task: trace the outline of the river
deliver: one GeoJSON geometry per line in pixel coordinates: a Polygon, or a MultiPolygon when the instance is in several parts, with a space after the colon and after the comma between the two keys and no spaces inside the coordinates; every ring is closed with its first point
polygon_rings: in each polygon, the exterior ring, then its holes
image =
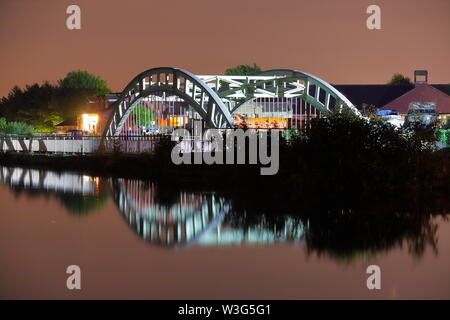
{"type": "Polygon", "coordinates": [[[0,299],[450,299],[450,222],[446,213],[425,213],[419,218],[390,218],[386,220],[358,218],[347,208],[332,219],[317,219],[311,216],[287,212],[275,214],[255,213],[225,194],[209,190],[172,190],[153,182],[134,179],[96,177],[68,172],[61,173],[43,170],[0,167],[0,299]],[[75,264],[81,268],[81,290],[68,290],[66,268],[75,264]],[[369,290],[366,284],[369,265],[379,265],[381,273],[381,289],[369,290]]]}

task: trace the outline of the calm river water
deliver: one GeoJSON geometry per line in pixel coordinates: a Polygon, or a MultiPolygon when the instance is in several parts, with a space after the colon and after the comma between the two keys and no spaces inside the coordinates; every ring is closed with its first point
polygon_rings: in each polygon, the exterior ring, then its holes
{"type": "Polygon", "coordinates": [[[380,222],[354,221],[350,213],[342,211],[343,221],[338,218],[328,221],[290,214],[277,215],[251,214],[240,205],[238,210],[232,198],[210,191],[170,191],[148,181],[94,177],[72,173],[59,173],[41,170],[0,167],[0,299],[289,299],[331,298],[336,299],[371,299],[450,298],[450,223],[444,214],[423,216],[412,221],[399,218],[380,222]],[[81,269],[81,290],[68,290],[66,286],[66,267],[77,264],[81,269]],[[368,290],[366,269],[369,265],[378,265],[381,269],[381,290],[368,290]]]}

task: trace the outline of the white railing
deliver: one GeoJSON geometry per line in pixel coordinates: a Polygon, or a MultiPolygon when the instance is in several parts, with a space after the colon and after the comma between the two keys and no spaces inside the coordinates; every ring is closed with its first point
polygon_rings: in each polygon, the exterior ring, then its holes
{"type": "MultiPolygon", "coordinates": [[[[137,153],[151,153],[155,152],[157,144],[161,140],[161,136],[120,136],[108,137],[103,140],[103,145],[101,149],[102,137],[96,136],[79,136],[75,137],[54,135],[52,136],[40,136],[26,137],[12,136],[0,137],[0,152],[40,153],[45,154],[59,153],[66,154],[86,154],[100,152],[104,152],[109,153],[116,152],[136,154],[137,153]]],[[[181,153],[219,151],[217,141],[195,139],[193,138],[186,138],[179,143],[181,153]]]]}
{"type": "MultiPolygon", "coordinates": [[[[82,136],[70,137],[53,135],[55,136],[48,136],[24,137],[12,136],[0,137],[0,152],[7,152],[36,153],[56,153],[79,154],[92,153],[99,152],[101,144],[102,138],[97,136],[82,136]]],[[[117,137],[110,137],[104,140],[104,145],[103,152],[143,153],[154,152],[157,143],[161,138],[157,136],[143,136],[123,137],[119,136],[117,137]]]]}

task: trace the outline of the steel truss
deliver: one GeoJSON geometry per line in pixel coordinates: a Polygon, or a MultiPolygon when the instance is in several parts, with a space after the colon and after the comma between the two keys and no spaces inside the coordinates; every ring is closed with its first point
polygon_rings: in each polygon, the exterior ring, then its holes
{"type": "Polygon", "coordinates": [[[163,67],[147,70],[136,76],[126,87],[115,104],[114,108],[104,132],[104,136],[115,136],[120,135],[122,127],[133,109],[138,103],[150,95],[164,93],[165,96],[175,96],[187,102],[198,114],[210,128],[227,128],[236,127],[232,115],[238,112],[241,106],[257,98],[300,98],[325,114],[336,109],[346,107],[356,114],[361,115],[354,105],[341,93],[328,83],[313,75],[300,71],[284,69],[269,70],[253,76],[203,75],[197,76],[185,70],[174,68],[163,67]]]}

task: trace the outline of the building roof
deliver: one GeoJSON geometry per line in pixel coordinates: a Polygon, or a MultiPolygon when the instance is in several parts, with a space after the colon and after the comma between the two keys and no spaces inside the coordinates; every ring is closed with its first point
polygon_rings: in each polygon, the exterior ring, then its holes
{"type": "Polygon", "coordinates": [[[347,97],[355,106],[359,107],[365,104],[372,105],[377,107],[381,107],[398,97],[409,91],[414,88],[414,85],[382,85],[334,85],[334,87],[347,97]]]}
{"type": "Polygon", "coordinates": [[[441,91],[450,96],[450,84],[433,84],[435,85],[430,85],[433,87],[441,91]]]}
{"type": "Polygon", "coordinates": [[[427,84],[422,84],[409,91],[385,105],[382,109],[387,110],[395,110],[400,113],[407,113],[408,109],[410,103],[415,102],[431,102],[436,104],[436,112],[441,113],[450,113],[450,96],[439,90],[434,87],[427,84]]]}
{"type": "Polygon", "coordinates": [[[62,122],[56,125],[56,127],[65,126],[77,126],[77,118],[75,117],[70,119],[69,119],[62,122]]]}
{"type": "MultiPolygon", "coordinates": [[[[378,85],[332,85],[348,98],[355,106],[360,107],[364,104],[371,105],[380,108],[386,106],[387,104],[415,88],[415,85],[385,85],[382,84],[378,85]]],[[[429,86],[437,89],[450,96],[450,84],[434,84],[429,86]]]]}

